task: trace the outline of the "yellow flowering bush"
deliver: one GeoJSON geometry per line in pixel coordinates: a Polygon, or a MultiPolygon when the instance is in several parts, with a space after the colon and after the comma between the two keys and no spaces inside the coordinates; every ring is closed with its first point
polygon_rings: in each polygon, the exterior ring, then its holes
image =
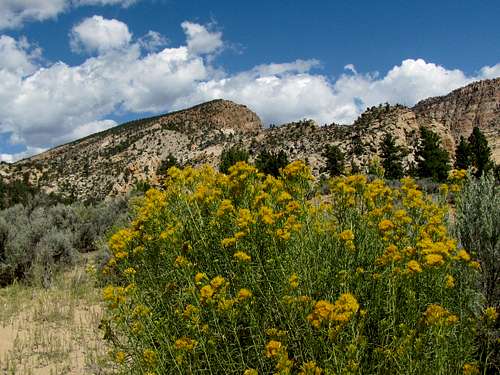
{"type": "MultiPolygon", "coordinates": [[[[474,265],[475,259],[449,235],[445,202],[425,195],[412,179],[402,179],[400,187],[391,188],[381,179],[368,180],[365,176],[335,177],[328,182],[329,195],[315,196],[319,189],[305,163],[297,161],[283,169],[280,178],[262,175],[252,166],[240,161],[225,175],[208,166],[182,169],[171,168],[162,188],[149,190],[136,209],[129,227],[117,231],[109,240],[111,256],[103,270],[103,280],[108,283],[102,292],[107,308],[107,326],[113,338],[115,359],[124,374],[158,373],[268,374],[272,373],[295,374],[460,373],[474,361],[474,328],[477,321],[485,318],[474,315],[470,307],[477,298],[472,289],[478,271],[474,265]]],[[[487,310],[487,316],[493,316],[494,311],[487,310]]]]}

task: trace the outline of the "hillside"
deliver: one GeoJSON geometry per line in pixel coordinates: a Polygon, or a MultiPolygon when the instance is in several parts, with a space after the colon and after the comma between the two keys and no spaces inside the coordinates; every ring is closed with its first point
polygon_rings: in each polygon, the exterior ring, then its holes
{"type": "Polygon", "coordinates": [[[473,126],[479,126],[488,138],[496,162],[500,162],[500,78],[472,83],[445,96],[426,99],[413,107],[382,105],[368,109],[351,125],[339,125],[335,124],[319,127],[311,121],[303,121],[265,129],[258,116],[245,106],[224,100],[215,100],[181,111],[130,122],[67,144],[13,164],[0,164],[0,173],[6,180],[24,178],[48,192],[56,192],[81,198],[102,198],[127,192],[140,180],[157,181],[157,167],[169,154],[173,154],[181,163],[197,165],[204,163],[216,165],[223,148],[235,144],[241,144],[254,156],[263,148],[274,150],[284,149],[292,159],[304,159],[312,166],[314,173],[318,174],[324,162],[321,153],[326,144],[337,144],[348,156],[349,160],[364,167],[377,152],[381,137],[387,132],[394,134],[398,142],[410,151],[406,161],[411,163],[418,136],[418,130],[421,125],[431,128],[440,135],[446,148],[452,153],[460,136],[469,136],[473,126]]]}

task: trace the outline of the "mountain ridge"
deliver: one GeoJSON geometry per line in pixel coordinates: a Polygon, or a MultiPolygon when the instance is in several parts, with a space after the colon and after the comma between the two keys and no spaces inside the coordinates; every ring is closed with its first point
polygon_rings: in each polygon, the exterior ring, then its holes
{"type": "Polygon", "coordinates": [[[405,161],[407,165],[413,162],[420,126],[428,127],[439,134],[445,147],[452,152],[460,137],[469,135],[473,126],[479,126],[487,137],[496,162],[500,162],[500,78],[472,83],[442,96],[424,99],[412,107],[385,104],[369,108],[359,116],[352,125],[339,125],[334,123],[320,127],[310,120],[289,123],[276,127],[264,128],[259,117],[246,106],[222,99],[217,99],[177,111],[132,121],[53,148],[42,153],[11,164],[0,164],[0,175],[7,180],[22,178],[46,191],[86,199],[90,197],[97,198],[126,193],[140,180],[158,181],[157,168],[170,153],[182,163],[196,165],[204,163],[216,165],[223,148],[237,144],[247,149],[253,159],[261,150],[286,150],[291,160],[306,159],[315,174],[319,174],[324,162],[321,154],[326,144],[336,144],[346,153],[348,161],[362,167],[366,166],[377,152],[381,138],[388,131],[396,137],[397,142],[410,152],[405,161]]]}

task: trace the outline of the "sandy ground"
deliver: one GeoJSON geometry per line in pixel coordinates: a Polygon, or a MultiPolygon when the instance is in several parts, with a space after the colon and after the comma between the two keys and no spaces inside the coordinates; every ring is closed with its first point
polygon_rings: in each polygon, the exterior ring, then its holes
{"type": "Polygon", "coordinates": [[[110,363],[106,344],[102,339],[103,334],[98,328],[101,317],[100,292],[94,285],[93,280],[82,267],[73,270],[62,275],[55,281],[50,289],[35,288],[22,285],[13,285],[0,290],[0,374],[41,375],[70,374],[108,374],[113,373],[110,363]]]}

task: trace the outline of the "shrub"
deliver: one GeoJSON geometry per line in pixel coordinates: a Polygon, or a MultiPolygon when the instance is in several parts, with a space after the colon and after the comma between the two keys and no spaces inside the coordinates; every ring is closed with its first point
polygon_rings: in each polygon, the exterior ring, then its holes
{"type": "Polygon", "coordinates": [[[498,311],[500,305],[500,194],[498,185],[496,185],[494,176],[490,173],[477,179],[471,178],[467,181],[461,193],[458,198],[456,214],[456,229],[460,240],[465,247],[470,250],[471,254],[479,259],[481,270],[479,282],[486,300],[486,304],[490,306],[478,330],[478,349],[480,357],[486,362],[489,373],[498,373],[500,369],[500,354],[498,350],[498,341],[500,337],[500,330],[498,318],[498,311]]]}
{"type": "Polygon", "coordinates": [[[32,202],[44,202],[44,200],[34,199],[26,206],[19,204],[0,212],[0,286],[7,285],[16,280],[40,283],[46,287],[50,286],[53,273],[61,267],[75,262],[78,258],[78,252],[97,250],[96,243],[113,224],[121,221],[127,209],[126,201],[122,199],[117,199],[94,206],[84,206],[80,204],[67,205],[57,204],[53,206],[33,206],[32,202]]]}
{"type": "Polygon", "coordinates": [[[263,150],[258,155],[255,161],[255,165],[260,172],[271,175],[275,177],[279,176],[281,169],[285,167],[289,163],[288,156],[284,150],[280,150],[279,152],[275,152],[263,150]]]}
{"type": "Polygon", "coordinates": [[[247,151],[237,146],[233,146],[223,150],[220,158],[219,169],[222,173],[227,173],[230,167],[240,161],[248,161],[249,155],[247,151]]]}
{"type": "Polygon", "coordinates": [[[382,165],[381,160],[376,154],[372,159],[369,160],[368,167],[368,174],[371,175],[375,176],[379,178],[383,178],[385,174],[385,171],[382,165]]]}
{"type": "Polygon", "coordinates": [[[130,226],[118,231],[108,239],[112,255],[102,272],[109,284],[102,291],[109,311],[103,325],[113,342],[115,358],[126,374],[158,373],[321,373],[368,373],[443,374],[460,373],[464,367],[474,372],[474,331],[477,320],[472,307],[478,296],[472,289],[477,272],[476,263],[465,250],[459,249],[447,232],[445,220],[446,208],[424,195],[411,179],[403,179],[401,188],[391,189],[378,178],[369,183],[364,176],[337,177],[329,181],[331,194],[328,199],[305,199],[312,186],[310,171],[302,162],[294,162],[282,170],[281,177],[263,176],[254,168],[239,162],[229,170],[229,175],[217,173],[210,167],[171,169],[163,190],[148,190],[130,226]]]}
{"type": "Polygon", "coordinates": [[[469,179],[458,198],[456,210],[456,227],[458,236],[464,247],[480,260],[482,270],[481,277],[482,286],[484,294],[491,305],[500,306],[500,192],[492,173],[477,179],[469,179]]]}
{"type": "Polygon", "coordinates": [[[15,180],[10,182],[5,182],[0,175],[0,209],[4,209],[20,203],[25,202],[32,198],[35,193],[37,193],[37,189],[28,183],[24,181],[19,180],[15,180]]]}

